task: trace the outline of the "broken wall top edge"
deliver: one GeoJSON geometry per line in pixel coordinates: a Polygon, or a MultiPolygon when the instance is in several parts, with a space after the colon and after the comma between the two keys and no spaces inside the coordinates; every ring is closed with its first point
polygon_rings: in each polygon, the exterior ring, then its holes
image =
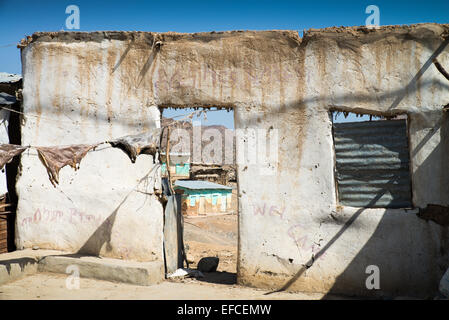
{"type": "Polygon", "coordinates": [[[418,23],[420,24],[400,25],[389,25],[370,27],[366,26],[336,27],[329,27],[321,29],[313,29],[304,30],[303,39],[306,40],[318,38],[338,38],[343,39],[348,38],[363,39],[366,41],[370,41],[389,36],[393,36],[406,37],[418,39],[425,39],[431,37],[442,37],[444,38],[449,36],[449,24],[427,23],[418,23]]]}
{"type": "MultiPolygon", "coordinates": [[[[119,40],[123,41],[142,40],[151,43],[157,38],[163,41],[190,40],[206,41],[239,35],[250,36],[257,36],[269,38],[273,38],[281,36],[293,39],[300,44],[302,39],[296,30],[266,30],[262,31],[240,30],[232,31],[218,31],[191,33],[165,32],[161,33],[157,32],[141,31],[91,31],[93,32],[75,31],[37,32],[21,40],[17,47],[22,48],[34,42],[85,42],[90,41],[99,42],[105,40],[119,40]]],[[[375,27],[359,26],[350,26],[330,27],[319,29],[305,29],[303,39],[320,38],[333,38],[337,37],[342,38],[359,38],[363,37],[366,40],[373,40],[390,35],[404,36],[408,36],[416,38],[426,38],[432,35],[436,37],[441,36],[445,37],[449,35],[449,24],[427,23],[418,23],[420,24],[402,25],[388,25],[375,27]]]]}
{"type": "Polygon", "coordinates": [[[262,38],[274,38],[285,37],[293,39],[299,43],[301,40],[297,31],[293,30],[278,30],[256,31],[250,31],[237,30],[233,31],[218,31],[191,33],[165,32],[161,33],[157,32],[135,31],[95,31],[91,32],[71,31],[47,32],[36,32],[22,39],[18,46],[20,49],[34,42],[100,42],[104,40],[135,41],[144,41],[152,44],[155,39],[163,41],[175,41],[179,40],[200,41],[206,42],[218,39],[243,35],[244,36],[254,36],[262,38]]]}

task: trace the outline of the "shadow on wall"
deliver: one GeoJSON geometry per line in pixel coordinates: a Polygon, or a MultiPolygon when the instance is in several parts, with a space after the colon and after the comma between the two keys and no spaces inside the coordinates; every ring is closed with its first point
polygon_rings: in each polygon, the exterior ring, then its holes
{"type": "Polygon", "coordinates": [[[106,244],[106,251],[112,251],[111,240],[112,230],[117,214],[119,210],[126,201],[131,194],[136,190],[141,183],[145,182],[153,171],[155,171],[158,166],[154,165],[150,170],[124,198],[116,208],[105,220],[81,247],[76,254],[85,255],[90,255],[99,256],[104,244],[106,244]]]}
{"type": "MultiPolygon", "coordinates": [[[[335,282],[328,295],[350,291],[362,295],[380,296],[384,292],[389,292],[394,295],[408,295],[425,298],[433,298],[437,292],[440,279],[449,266],[449,228],[419,218],[415,215],[392,213],[387,209],[371,237],[335,282]],[[366,269],[369,265],[376,265],[379,269],[380,290],[368,290],[365,283],[368,276],[366,269]],[[419,270],[419,274],[413,274],[409,271],[411,265],[414,270],[419,270]]],[[[441,140],[438,144],[414,172],[413,181],[414,189],[421,187],[421,193],[426,192],[426,201],[435,197],[435,202],[446,207],[449,203],[449,129],[449,115],[441,110],[436,116],[441,118],[437,124],[430,120],[426,128],[424,117],[435,115],[415,115],[410,121],[419,121],[424,128],[420,129],[431,129],[421,141],[410,153],[412,161],[425,144],[439,131],[441,140]],[[419,186],[420,181],[428,181],[431,176],[435,179],[431,186],[419,186]]],[[[443,42],[426,62],[406,88],[406,91],[416,87],[415,83],[431,64],[432,60],[440,54],[449,42],[449,38],[443,42]]],[[[396,107],[404,96],[399,95],[390,108],[396,107]]],[[[418,206],[424,207],[429,203],[417,203],[418,206]]]]}
{"type": "Polygon", "coordinates": [[[336,175],[339,203],[344,206],[356,207],[399,208],[411,208],[411,189],[409,163],[409,151],[406,124],[405,120],[382,120],[350,123],[337,123],[333,125],[336,175]],[[379,196],[376,202],[371,201],[379,196]]]}
{"type": "MultiPolygon", "coordinates": [[[[437,292],[439,280],[449,265],[448,251],[449,247],[448,227],[442,227],[432,222],[427,222],[419,218],[413,213],[408,213],[395,209],[386,209],[369,239],[345,269],[337,278],[323,299],[329,299],[336,295],[352,295],[362,297],[381,297],[406,296],[426,298],[433,298],[437,292]],[[369,290],[366,285],[367,279],[372,273],[367,271],[367,267],[373,265],[379,268],[379,290],[369,290]],[[414,274],[410,271],[411,267],[419,271],[414,274]]],[[[278,290],[266,294],[288,290],[310,268],[314,268],[314,262],[325,254],[328,249],[337,242],[342,235],[350,228],[353,230],[360,227],[355,221],[363,214],[367,215],[371,213],[364,208],[360,208],[348,219],[328,243],[303,266],[299,269],[297,273],[278,290]]],[[[373,203],[381,197],[383,193],[373,199],[373,203]]]]}
{"type": "Polygon", "coordinates": [[[413,180],[415,189],[420,188],[420,194],[425,194],[425,200],[417,197],[414,198],[416,206],[424,207],[429,203],[438,204],[445,206],[449,206],[449,116],[449,112],[440,112],[436,115],[431,114],[429,118],[423,118],[427,115],[417,114],[411,120],[411,125],[416,129],[423,130],[428,130],[426,135],[411,153],[411,157],[412,161],[425,144],[437,134],[439,133],[440,137],[440,143],[434,146],[432,151],[414,172],[413,180]],[[429,177],[435,177],[431,186],[427,186],[419,185],[419,181],[425,181],[429,177]],[[417,125],[413,124],[417,121],[417,125]],[[435,115],[438,118],[434,119],[435,115]],[[428,203],[421,203],[425,201],[428,203]]]}
{"type": "MultiPolygon", "coordinates": [[[[346,294],[351,291],[354,295],[367,296],[385,296],[385,292],[395,295],[410,295],[424,297],[433,297],[437,290],[440,279],[449,265],[449,232],[448,228],[420,219],[415,214],[386,210],[370,238],[346,268],[336,279],[332,287],[323,299],[331,298],[333,294],[346,294]],[[365,269],[370,265],[376,265],[380,272],[380,290],[367,290],[366,281],[369,275],[365,269]],[[413,275],[410,271],[410,265],[421,272],[413,275]],[[382,277],[382,270],[387,270],[387,277],[382,277]]],[[[440,128],[441,141],[415,172],[415,179],[421,177],[429,178],[429,173],[437,177],[441,192],[446,192],[449,187],[449,174],[447,168],[449,164],[449,128],[448,115],[443,113],[441,124],[434,127],[410,153],[412,161],[414,157],[440,128]],[[439,174],[435,174],[434,166],[438,163],[442,164],[439,174]]],[[[278,290],[266,294],[288,290],[304,273],[308,269],[313,267],[314,261],[320,258],[343,234],[366,209],[360,207],[345,223],[326,245],[303,266],[299,269],[297,273],[278,290]]],[[[382,98],[397,96],[388,110],[395,109],[406,95],[417,91],[417,82],[431,65],[433,60],[444,50],[449,43],[448,37],[433,53],[405,88],[382,95],[382,98]]],[[[362,97],[348,97],[352,102],[362,98],[366,101],[373,101],[375,97],[370,96],[362,97]]],[[[385,192],[381,192],[366,206],[369,207],[380,199],[385,192]]],[[[440,202],[449,197],[447,194],[439,196],[440,202]]],[[[436,80],[441,87],[447,87],[447,83],[436,80]]],[[[326,97],[320,97],[317,102],[324,101],[326,97]]],[[[439,203],[444,206],[448,203],[439,203]]]]}
{"type": "MultiPolygon", "coordinates": [[[[271,114],[276,114],[284,112],[288,109],[297,109],[311,103],[315,105],[327,105],[330,99],[337,101],[344,101],[356,105],[360,102],[371,102],[377,104],[391,98],[395,98],[391,104],[383,114],[379,113],[379,115],[395,115],[395,110],[406,96],[418,91],[418,88],[424,89],[430,85],[439,91],[449,90],[449,86],[447,81],[441,81],[440,78],[435,78],[424,80],[420,80],[423,75],[431,66],[433,62],[446,48],[449,44],[449,35],[436,49],[429,43],[425,41],[421,43],[433,52],[420,69],[405,87],[374,95],[370,93],[356,95],[352,93],[339,95],[335,95],[331,97],[327,96],[323,96],[308,98],[288,104],[281,105],[279,110],[275,109],[264,112],[265,116],[269,116],[271,114]]],[[[357,110],[353,109],[351,110],[340,110],[343,111],[355,112],[357,110]]],[[[305,46],[307,42],[303,41],[300,46],[305,46]]],[[[369,110],[358,110],[361,112],[369,112],[369,110]]],[[[257,121],[257,115],[253,119],[257,121]]]]}
{"type": "Polygon", "coordinates": [[[439,226],[432,222],[427,222],[419,218],[413,213],[398,212],[394,210],[386,210],[372,235],[345,269],[336,279],[332,287],[323,298],[337,294],[346,294],[350,293],[356,296],[391,298],[401,296],[424,298],[433,298],[437,294],[439,282],[449,264],[447,252],[449,247],[447,228],[439,226]],[[378,277],[378,287],[372,285],[376,283],[372,277],[378,277]]]}
{"type": "MultiPolygon", "coordinates": [[[[375,264],[379,267],[381,280],[380,286],[386,290],[391,290],[400,294],[404,289],[413,291],[418,281],[425,281],[425,285],[430,284],[427,289],[431,291],[437,287],[441,270],[448,266],[447,257],[447,247],[435,248],[431,253],[421,252],[425,255],[422,260],[417,258],[417,248],[409,245],[423,242],[419,248],[429,248],[433,243],[437,244],[434,238],[439,236],[443,239],[447,239],[447,228],[440,227],[431,222],[420,221],[415,215],[395,214],[387,210],[371,237],[342,274],[338,277],[329,293],[347,292],[350,287],[352,291],[367,294],[365,283],[367,276],[365,272],[366,265],[375,264]],[[411,265],[421,265],[422,274],[411,275],[406,269],[411,265]],[[418,225],[419,235],[426,235],[427,238],[414,239],[414,235],[408,228],[418,225]],[[382,270],[388,270],[392,277],[382,280],[382,270]],[[434,252],[440,253],[442,260],[439,270],[438,263],[439,257],[434,256],[434,252]],[[391,248],[397,248],[398,256],[391,255],[391,248]],[[402,238],[397,235],[410,234],[410,238],[402,238]],[[409,282],[408,287],[396,287],[400,284],[402,285],[409,282]],[[384,255],[384,251],[390,253],[384,255]],[[436,235],[434,231],[438,231],[436,235]]],[[[396,98],[388,110],[394,110],[406,94],[410,94],[417,90],[417,82],[422,75],[431,65],[431,61],[441,53],[448,43],[448,38],[437,49],[405,88],[376,96],[369,94],[361,96],[349,95],[347,101],[356,102],[360,100],[373,102],[395,96],[396,98]]],[[[86,251],[98,255],[104,243],[110,242],[111,231],[117,212],[128,196],[120,204],[108,218],[94,233],[78,252],[86,251]]],[[[325,253],[365,210],[360,208],[343,226],[327,244],[278,291],[287,290],[309,267],[313,267],[313,262],[325,253]]],[[[448,163],[448,150],[447,142],[442,146],[438,146],[429,156],[418,171],[418,175],[431,170],[431,166],[438,162],[447,169],[448,163]]],[[[318,104],[328,99],[324,97],[317,99],[313,98],[295,102],[294,104],[282,106],[281,110],[268,111],[265,115],[282,112],[287,108],[292,108],[310,103],[318,104]]],[[[439,90],[448,89],[449,86],[438,79],[420,82],[421,87],[431,84],[439,90]]],[[[142,69],[141,77],[145,75],[154,60],[151,54],[142,69]]],[[[443,128],[440,132],[445,134],[445,142],[447,139],[447,128],[443,128]]],[[[446,175],[441,183],[448,183],[446,175]]],[[[332,97],[339,100],[344,97],[332,97]]],[[[49,113],[57,111],[45,110],[49,113]]],[[[105,117],[100,120],[107,121],[105,117]]],[[[374,290],[371,294],[377,294],[374,290]]],[[[120,62],[125,58],[121,57],[120,62]]]]}
{"type": "Polygon", "coordinates": [[[106,242],[106,250],[111,252],[112,248],[110,243],[111,241],[112,228],[118,211],[123,204],[129,196],[129,193],[117,207],[113,212],[97,229],[89,238],[81,248],[77,252],[77,254],[83,254],[90,255],[99,256],[102,248],[106,242]]]}
{"type": "MultiPolygon", "coordinates": [[[[379,221],[374,218],[370,220],[368,215],[373,213],[364,208],[360,208],[347,220],[331,240],[312,258],[281,288],[275,292],[287,290],[302,276],[308,268],[313,268],[314,261],[320,258],[344,233],[360,226],[354,223],[359,216],[365,215],[364,223],[373,222],[376,226],[371,236],[345,269],[336,279],[324,299],[330,298],[336,294],[346,294],[351,293],[357,296],[388,297],[397,296],[408,296],[424,298],[433,298],[437,293],[439,281],[449,265],[449,227],[439,225],[431,221],[426,221],[418,217],[415,209],[411,212],[401,209],[386,209],[379,221]],[[379,273],[379,289],[368,289],[366,285],[367,279],[373,273],[366,270],[368,266],[378,267],[379,273]]],[[[441,140],[415,172],[415,179],[429,181],[429,175],[435,176],[435,181],[442,189],[435,199],[440,199],[437,204],[448,205],[444,201],[448,198],[446,190],[449,186],[449,174],[446,169],[449,164],[449,116],[444,114],[439,125],[434,127],[433,134],[439,132],[441,140]],[[441,164],[440,171],[435,168],[436,164],[441,164]]],[[[383,190],[366,206],[371,207],[381,198],[387,190],[383,190]]],[[[423,139],[429,141],[431,137],[428,133],[423,139]]],[[[416,149],[409,152],[412,156],[417,154],[416,149]]],[[[389,183],[395,183],[393,178],[389,183]]],[[[419,149],[423,146],[418,144],[419,149]]]]}
{"type": "MultiPolygon", "coordinates": [[[[386,113],[395,114],[395,109],[401,102],[405,96],[417,91],[418,87],[422,89],[432,85],[436,91],[449,90],[449,86],[447,81],[442,81],[438,78],[423,80],[419,80],[422,76],[431,66],[433,62],[445,49],[449,43],[449,36],[435,49],[432,44],[426,41],[419,42],[424,46],[428,48],[428,50],[433,52],[420,69],[407,85],[403,88],[392,90],[388,92],[374,95],[370,93],[356,95],[352,93],[332,96],[332,100],[339,101],[339,100],[354,104],[371,101],[377,103],[394,97],[394,100],[388,108],[386,113]]],[[[264,113],[265,116],[275,115],[284,112],[288,109],[299,109],[310,103],[317,105],[327,105],[329,101],[329,97],[323,96],[302,99],[286,104],[280,106],[280,109],[266,110],[264,113]]],[[[157,39],[152,39],[152,46],[146,62],[141,67],[138,78],[135,81],[134,86],[139,87],[149,71],[155,68],[155,63],[157,62],[160,48],[157,44],[157,39]]],[[[118,62],[109,70],[111,74],[119,70],[121,65],[131,50],[139,47],[133,39],[126,47],[118,62]]],[[[111,122],[107,114],[100,113],[95,115],[95,120],[109,123],[111,122]]],[[[58,115],[58,108],[47,108],[41,112],[48,114],[54,114],[58,115]]],[[[113,119],[117,122],[121,122],[125,125],[134,126],[134,123],[129,123],[120,119],[113,119]]],[[[307,44],[307,41],[303,41],[299,46],[304,51],[307,44]]],[[[141,126],[146,126],[151,125],[152,121],[144,121],[141,126]]],[[[254,115],[253,120],[258,121],[258,116],[254,115]]],[[[204,101],[204,105],[210,105],[210,102],[204,101]]],[[[216,107],[220,107],[222,105],[211,103],[216,107]]],[[[221,107],[230,107],[226,104],[221,107]]],[[[160,106],[165,104],[162,100],[160,106]]],[[[347,110],[351,112],[356,110],[347,110]]]]}

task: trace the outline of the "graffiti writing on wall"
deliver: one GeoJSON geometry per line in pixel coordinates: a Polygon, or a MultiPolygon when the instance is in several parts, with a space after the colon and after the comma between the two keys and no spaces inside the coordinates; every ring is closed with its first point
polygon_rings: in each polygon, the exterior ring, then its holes
{"type": "MultiPolygon", "coordinates": [[[[320,253],[321,247],[320,243],[315,242],[306,230],[308,229],[301,224],[296,224],[289,227],[287,233],[290,238],[294,241],[296,245],[299,249],[301,253],[307,255],[311,254],[315,256],[319,253],[318,259],[323,257],[326,254],[320,253]]],[[[254,216],[273,216],[285,220],[286,207],[279,207],[275,205],[271,205],[264,203],[262,204],[257,204],[253,206],[253,212],[254,216]]]]}
{"type": "Polygon", "coordinates": [[[67,219],[69,223],[74,224],[85,223],[99,225],[102,221],[101,217],[98,217],[92,214],[88,214],[79,210],[75,208],[71,208],[65,211],[57,209],[39,208],[35,210],[33,215],[22,219],[21,224],[22,226],[26,226],[34,224],[44,223],[59,222],[67,219]]]}
{"type": "Polygon", "coordinates": [[[96,225],[99,225],[101,222],[101,217],[98,217],[92,214],[87,214],[75,208],[71,208],[69,209],[70,217],[70,223],[88,223],[95,222],[96,225]]]}
{"type": "Polygon", "coordinates": [[[258,215],[265,216],[266,213],[268,217],[269,216],[277,216],[281,218],[279,219],[283,219],[284,214],[285,210],[285,207],[278,207],[274,205],[268,206],[268,205],[264,203],[263,206],[259,205],[255,205],[254,208],[254,215],[258,215]]]}
{"type": "MultiPolygon", "coordinates": [[[[290,227],[287,232],[289,237],[294,240],[298,248],[302,251],[313,254],[315,256],[321,251],[321,244],[316,242],[305,232],[306,228],[301,224],[297,224],[290,227]]],[[[319,259],[325,256],[325,252],[321,252],[317,258],[319,259]]]]}

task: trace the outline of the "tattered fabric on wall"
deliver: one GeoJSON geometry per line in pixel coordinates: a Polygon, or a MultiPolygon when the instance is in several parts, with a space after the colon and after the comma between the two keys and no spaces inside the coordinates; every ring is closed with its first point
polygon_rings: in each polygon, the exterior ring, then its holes
{"type": "Polygon", "coordinates": [[[38,152],[39,158],[46,168],[50,181],[56,188],[56,184],[59,184],[59,170],[68,165],[69,165],[76,170],[79,169],[79,165],[81,161],[88,152],[98,146],[98,144],[90,145],[81,144],[79,145],[74,145],[59,147],[35,147],[38,152]]]}
{"type": "Polygon", "coordinates": [[[8,144],[1,144],[0,147],[0,169],[3,169],[4,165],[11,162],[14,156],[20,155],[23,151],[24,151],[29,147],[16,145],[8,144]]]}
{"type": "MultiPolygon", "coordinates": [[[[55,187],[59,182],[59,171],[68,164],[77,171],[81,161],[89,151],[96,148],[100,143],[90,145],[84,144],[62,146],[44,147],[32,147],[37,150],[39,158],[46,168],[51,182],[55,187]]],[[[153,156],[153,163],[155,163],[157,153],[160,148],[161,132],[162,128],[155,128],[140,134],[127,136],[107,142],[114,147],[120,148],[127,154],[134,164],[139,154],[148,154],[153,156]]],[[[0,170],[15,157],[30,147],[10,144],[0,144],[0,170]]]]}
{"type": "Polygon", "coordinates": [[[127,136],[113,140],[107,142],[114,147],[119,148],[125,152],[130,158],[132,163],[135,163],[136,159],[139,154],[148,154],[153,156],[153,163],[155,163],[155,158],[156,154],[159,149],[160,142],[161,128],[156,128],[137,135],[133,135],[127,136]]]}

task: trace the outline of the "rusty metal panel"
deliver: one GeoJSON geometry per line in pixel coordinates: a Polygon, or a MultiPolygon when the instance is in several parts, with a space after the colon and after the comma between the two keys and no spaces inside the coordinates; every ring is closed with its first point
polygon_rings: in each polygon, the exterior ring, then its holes
{"type": "Polygon", "coordinates": [[[336,175],[338,190],[339,204],[356,207],[377,207],[390,208],[411,207],[411,186],[409,168],[409,155],[406,120],[382,120],[378,121],[338,123],[333,124],[336,161],[336,175]]]}

